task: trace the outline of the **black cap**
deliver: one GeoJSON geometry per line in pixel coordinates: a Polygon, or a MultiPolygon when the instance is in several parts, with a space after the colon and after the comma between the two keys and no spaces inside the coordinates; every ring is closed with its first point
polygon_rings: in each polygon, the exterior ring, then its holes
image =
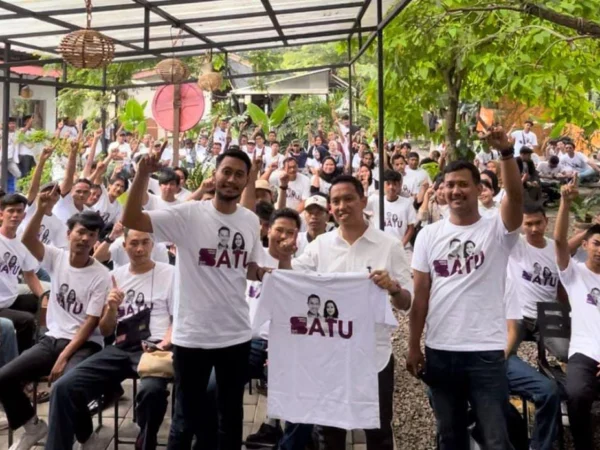
{"type": "Polygon", "coordinates": [[[522,146],[519,152],[520,154],[527,153],[533,153],[533,150],[531,148],[524,146],[523,148],[522,146]]]}

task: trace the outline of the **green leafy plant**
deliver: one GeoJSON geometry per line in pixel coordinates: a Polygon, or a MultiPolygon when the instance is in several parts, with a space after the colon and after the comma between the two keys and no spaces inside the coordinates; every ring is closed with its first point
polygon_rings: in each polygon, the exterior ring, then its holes
{"type": "Polygon", "coordinates": [[[119,117],[119,121],[123,124],[125,130],[132,132],[137,132],[139,137],[143,136],[146,132],[147,127],[146,120],[144,113],[147,103],[147,101],[141,104],[135,98],[130,98],[125,105],[119,117]]]}
{"type": "MultiPolygon", "coordinates": [[[[33,178],[34,170],[31,170],[29,174],[25,177],[21,178],[17,181],[17,191],[24,194],[28,193],[33,178]]],[[[51,181],[52,181],[52,161],[47,161],[44,166],[40,185],[42,185],[51,181]]]]}
{"type": "Polygon", "coordinates": [[[247,112],[255,125],[262,125],[263,132],[267,134],[270,130],[275,128],[283,122],[289,110],[289,97],[284,97],[279,103],[270,116],[269,116],[258,106],[252,103],[247,105],[247,112]]]}
{"type": "Polygon", "coordinates": [[[35,130],[28,134],[19,131],[16,135],[16,142],[19,143],[25,144],[29,146],[33,146],[39,144],[44,144],[52,140],[54,136],[45,130],[35,130]]]}
{"type": "Polygon", "coordinates": [[[434,162],[428,162],[430,163],[422,164],[420,167],[427,172],[427,173],[429,177],[433,182],[437,176],[440,172],[439,166],[438,163],[434,162]]]}
{"type": "Polygon", "coordinates": [[[596,206],[600,205],[600,194],[594,194],[584,198],[581,196],[577,197],[571,204],[571,211],[574,215],[577,222],[584,223],[591,223],[593,219],[594,215],[592,211],[596,206]]]}
{"type": "Polygon", "coordinates": [[[201,185],[203,181],[211,177],[214,171],[213,167],[209,165],[205,166],[198,164],[194,168],[189,174],[187,181],[187,188],[193,192],[198,189],[201,185]]]}

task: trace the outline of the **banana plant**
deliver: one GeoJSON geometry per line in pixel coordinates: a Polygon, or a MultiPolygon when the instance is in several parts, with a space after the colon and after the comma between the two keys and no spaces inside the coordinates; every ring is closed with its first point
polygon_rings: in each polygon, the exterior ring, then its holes
{"type": "Polygon", "coordinates": [[[136,132],[140,138],[145,134],[147,129],[146,118],[144,112],[148,101],[146,101],[140,104],[136,99],[130,98],[127,102],[119,117],[119,121],[123,124],[125,130],[132,132],[136,132]]]}
{"type": "Polygon", "coordinates": [[[262,126],[262,130],[266,134],[271,130],[275,128],[281,124],[285,118],[289,110],[289,97],[284,97],[279,103],[270,116],[269,116],[259,107],[251,102],[247,106],[247,112],[254,124],[262,126]]]}

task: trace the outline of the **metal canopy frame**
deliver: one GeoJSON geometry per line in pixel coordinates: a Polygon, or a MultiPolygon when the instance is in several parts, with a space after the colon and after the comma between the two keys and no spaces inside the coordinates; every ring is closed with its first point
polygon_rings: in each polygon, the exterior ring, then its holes
{"type": "MultiPolygon", "coordinates": [[[[111,3],[93,7],[92,13],[143,13],[144,22],[138,22],[92,26],[95,30],[105,33],[115,42],[117,49],[113,63],[167,58],[200,56],[208,52],[223,53],[227,62],[228,53],[345,41],[348,45],[347,61],[339,64],[244,74],[231,74],[225,69],[224,79],[245,78],[312,71],[327,68],[348,68],[349,119],[352,128],[354,111],[352,81],[352,67],[368,49],[373,41],[377,40],[378,104],[378,149],[380,161],[384,161],[383,31],[388,24],[410,4],[413,0],[348,0],[313,2],[307,1],[296,7],[274,7],[274,2],[285,3],[280,0],[252,0],[262,5],[262,10],[242,13],[225,13],[218,15],[179,18],[165,9],[180,5],[206,5],[207,10],[218,10],[226,0],[123,0],[119,3],[111,3]],[[240,27],[234,29],[201,32],[193,25],[203,23],[242,21],[249,18],[264,18],[264,26],[240,27]],[[190,40],[194,43],[177,46],[168,45],[172,38],[171,34],[152,35],[155,29],[166,26],[179,30],[179,39],[190,40]],[[143,38],[113,38],[109,32],[124,32],[141,28],[143,38]],[[310,23],[282,23],[282,19],[291,14],[305,14],[310,23]],[[373,7],[376,13],[376,23],[369,25],[364,23],[366,12],[373,7]],[[267,31],[273,36],[235,40],[236,35],[250,35],[267,31]],[[356,16],[335,17],[336,11],[356,11],[356,16]],[[352,40],[358,36],[358,51],[353,53],[352,40]],[[342,28],[319,31],[319,28],[329,26],[342,28]],[[164,46],[152,47],[156,42],[167,42],[164,46]],[[318,21],[312,15],[323,14],[318,21]],[[227,36],[229,40],[219,40],[219,36],[227,36]],[[384,8],[393,4],[386,15],[384,8]],[[369,35],[363,43],[363,33],[369,35]]],[[[16,19],[32,19],[52,29],[18,32],[3,36],[0,26],[0,41],[3,45],[4,58],[0,65],[3,85],[2,162],[0,175],[2,187],[6,190],[8,182],[8,120],[10,109],[10,83],[24,83],[35,85],[94,90],[103,92],[159,86],[167,84],[163,82],[114,86],[107,86],[106,67],[102,73],[102,86],[82,85],[67,82],[67,66],[54,48],[45,46],[34,38],[60,37],[81,27],[58,17],[85,13],[86,9],[82,7],[40,10],[26,8],[15,2],[0,0],[0,23],[16,19]],[[63,63],[63,74],[61,80],[26,80],[10,75],[10,68],[35,65],[43,65],[63,63]],[[52,58],[23,58],[23,52],[30,50],[56,56],[52,58]],[[36,43],[27,42],[32,38],[36,43]]],[[[383,189],[380,189],[380,226],[383,230],[384,202],[383,189]]],[[[384,164],[379,165],[379,179],[383,180],[384,164]]],[[[106,122],[107,114],[104,109],[101,113],[103,127],[106,122]]],[[[26,6],[36,2],[27,1],[26,6]]],[[[196,82],[194,78],[185,82],[196,82]]],[[[29,30],[38,28],[32,25],[29,30]]]]}

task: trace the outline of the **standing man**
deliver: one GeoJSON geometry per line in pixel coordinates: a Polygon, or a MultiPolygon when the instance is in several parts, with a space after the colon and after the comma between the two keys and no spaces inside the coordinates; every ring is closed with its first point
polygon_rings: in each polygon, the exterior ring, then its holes
{"type": "MultiPolygon", "coordinates": [[[[307,270],[323,273],[357,272],[370,273],[370,277],[379,287],[388,291],[393,306],[400,310],[408,310],[411,303],[411,281],[408,262],[404,251],[397,243],[396,239],[365,222],[363,215],[367,202],[362,185],[356,178],[348,175],[342,175],[333,180],[330,192],[331,209],[335,219],[340,226],[337,231],[323,234],[308,245],[302,255],[292,261],[291,258],[296,248],[295,243],[285,239],[278,242],[279,267],[284,269],[307,270]]],[[[383,325],[376,325],[376,360],[379,376],[380,428],[365,430],[368,450],[393,450],[393,437],[391,423],[393,412],[394,370],[394,358],[391,351],[390,328],[383,325]]],[[[345,448],[346,430],[330,427],[322,427],[323,450],[345,448]]],[[[293,434],[289,427],[297,427],[299,435],[306,426],[294,425],[286,428],[286,436],[293,434]]],[[[308,299],[308,306],[310,309],[312,299],[308,299]]]]}
{"type": "Polygon", "coordinates": [[[178,263],[175,270],[178,287],[176,291],[172,341],[176,392],[176,409],[170,432],[168,448],[174,450],[190,448],[192,436],[200,431],[202,411],[207,401],[206,393],[209,377],[214,367],[217,382],[219,421],[219,449],[224,450],[239,450],[242,442],[243,400],[244,385],[247,381],[248,362],[252,332],[245,293],[246,279],[261,280],[264,273],[256,264],[261,247],[258,220],[254,213],[237,204],[248,181],[251,161],[243,151],[230,149],[217,157],[215,174],[216,196],[211,200],[185,203],[166,209],[142,212],[142,199],[149,176],[160,167],[160,153],[141,160],[131,189],[123,217],[123,225],[136,230],[154,234],[157,241],[173,242],[178,248],[178,263]],[[231,237],[224,247],[224,229],[231,237]]]}
{"type": "Polygon", "coordinates": [[[507,334],[504,303],[505,275],[510,252],[518,240],[518,229],[522,222],[523,190],[513,148],[504,131],[499,127],[490,129],[486,135],[490,144],[501,152],[501,165],[506,193],[500,213],[489,217],[481,217],[478,210],[478,196],[481,191],[479,170],[471,163],[463,161],[452,162],[444,170],[444,189],[450,212],[450,217],[425,227],[417,237],[412,262],[415,291],[415,297],[410,315],[410,332],[407,368],[414,376],[422,378],[431,388],[433,409],[436,416],[440,450],[469,449],[468,420],[468,403],[473,407],[478,425],[482,431],[483,447],[489,450],[511,450],[506,421],[508,406],[508,388],[505,353],[507,334]],[[424,357],[420,347],[425,321],[427,325],[424,357]]]}
{"type": "Polygon", "coordinates": [[[521,147],[528,147],[535,151],[538,146],[538,142],[536,134],[530,129],[533,127],[533,122],[530,120],[525,121],[523,130],[517,130],[510,133],[511,138],[514,142],[514,156],[519,156],[521,147]]]}
{"type": "Polygon", "coordinates": [[[327,226],[329,215],[329,205],[326,197],[317,194],[308,198],[305,203],[304,216],[307,227],[307,231],[298,233],[297,244],[297,249],[296,256],[300,256],[306,247],[319,236],[323,234],[327,231],[327,226]]]}

